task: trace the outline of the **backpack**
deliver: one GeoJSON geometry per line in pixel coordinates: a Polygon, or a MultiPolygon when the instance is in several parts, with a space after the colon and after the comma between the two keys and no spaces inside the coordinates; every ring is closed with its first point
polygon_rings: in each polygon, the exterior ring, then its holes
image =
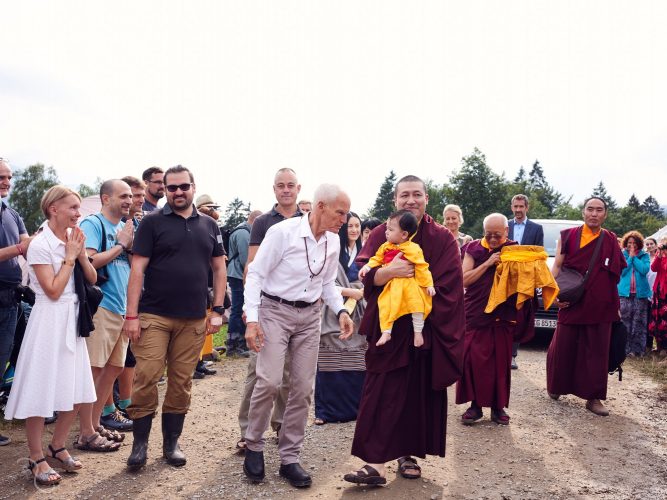
{"type": "Polygon", "coordinates": [[[609,352],[608,371],[610,375],[617,371],[618,371],[619,381],[622,381],[622,365],[626,358],[627,329],[623,322],[619,320],[612,323],[609,352]]]}

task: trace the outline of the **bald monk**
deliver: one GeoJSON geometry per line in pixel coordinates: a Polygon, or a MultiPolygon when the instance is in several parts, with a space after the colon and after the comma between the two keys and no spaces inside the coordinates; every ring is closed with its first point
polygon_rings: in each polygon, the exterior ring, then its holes
{"type": "MultiPolygon", "coordinates": [[[[413,346],[413,326],[410,314],[397,319],[392,328],[392,341],[379,346],[375,344],[381,336],[378,306],[378,299],[386,283],[396,277],[413,278],[414,265],[397,255],[390,264],[370,270],[363,280],[367,307],[358,332],[367,335],[366,374],[351,453],[367,463],[360,469],[345,475],[344,480],[359,484],[386,484],[386,462],[397,459],[401,477],[412,479],[419,478],[422,473],[415,457],[424,458],[426,454],[444,456],[447,409],[446,388],[459,378],[462,370],[464,321],[463,306],[463,289],[459,247],[451,233],[425,213],[428,197],[424,182],[416,176],[407,176],[397,182],[394,192],[394,202],[397,210],[410,210],[419,222],[413,241],[421,246],[432,275],[436,293],[432,300],[432,311],[425,321],[423,330],[424,344],[419,347],[413,346]]],[[[374,229],[357,258],[358,267],[363,267],[385,241],[386,223],[374,229]]]]}
{"type": "Polygon", "coordinates": [[[582,297],[576,303],[556,302],[559,309],[557,326],[548,351],[546,364],[547,372],[547,391],[552,399],[557,400],[561,395],[572,394],[586,400],[586,408],[598,416],[606,416],[610,413],[601,401],[607,398],[608,361],[612,322],[619,319],[620,302],[617,285],[626,262],[617,243],[616,235],[602,227],[607,215],[607,203],[599,197],[592,197],[584,202],[583,214],[584,226],[562,230],[552,271],[556,278],[563,267],[572,268],[585,276],[593,256],[598,238],[603,237],[599,254],[593,266],[582,297]]]}
{"type": "Polygon", "coordinates": [[[482,407],[491,407],[491,420],[502,425],[509,425],[510,417],[504,410],[509,404],[513,337],[516,325],[516,293],[490,313],[484,313],[493,284],[496,266],[500,261],[500,252],[503,247],[509,245],[516,245],[516,242],[508,239],[508,220],[504,215],[497,213],[486,216],[483,223],[484,237],[480,240],[475,240],[466,245],[463,262],[463,283],[466,288],[465,297],[465,308],[466,324],[463,374],[456,387],[456,404],[471,402],[471,405],[462,416],[462,424],[471,425],[483,417],[482,407]]]}

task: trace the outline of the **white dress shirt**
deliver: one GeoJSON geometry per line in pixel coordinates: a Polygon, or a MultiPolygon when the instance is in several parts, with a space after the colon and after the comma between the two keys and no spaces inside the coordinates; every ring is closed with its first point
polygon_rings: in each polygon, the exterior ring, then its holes
{"type": "Polygon", "coordinates": [[[244,311],[248,322],[258,322],[258,310],[261,300],[261,291],[291,301],[314,302],[321,298],[333,311],[340,311],[343,307],[342,296],[335,286],[340,248],[339,236],[335,233],[327,232],[317,241],[312,232],[309,222],[309,216],[290,218],[271,227],[260,245],[255,258],[249,266],[244,291],[244,311]],[[307,262],[307,254],[311,262],[307,262]]]}

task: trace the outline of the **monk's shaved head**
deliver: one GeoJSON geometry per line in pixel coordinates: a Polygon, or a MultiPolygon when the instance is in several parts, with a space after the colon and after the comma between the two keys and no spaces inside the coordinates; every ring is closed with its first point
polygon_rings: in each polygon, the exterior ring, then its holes
{"type": "Polygon", "coordinates": [[[508,221],[507,217],[499,213],[493,213],[487,216],[486,216],[483,222],[484,232],[484,237],[490,248],[495,249],[504,244],[507,239],[508,233],[508,221]]]}
{"type": "Polygon", "coordinates": [[[483,226],[486,231],[490,225],[497,226],[499,225],[502,228],[508,228],[508,221],[507,217],[502,214],[498,213],[492,213],[484,218],[483,226]]]}

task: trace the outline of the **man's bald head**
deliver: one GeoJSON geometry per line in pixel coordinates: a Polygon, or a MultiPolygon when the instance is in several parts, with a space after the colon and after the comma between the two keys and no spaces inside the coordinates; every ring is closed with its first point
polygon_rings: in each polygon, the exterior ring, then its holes
{"type": "Polygon", "coordinates": [[[483,223],[484,233],[484,237],[490,248],[495,249],[504,244],[508,236],[508,221],[507,217],[499,213],[492,213],[485,217],[483,223]]]}
{"type": "Polygon", "coordinates": [[[252,225],[257,217],[263,213],[259,210],[253,210],[248,216],[247,222],[252,225]]]}

